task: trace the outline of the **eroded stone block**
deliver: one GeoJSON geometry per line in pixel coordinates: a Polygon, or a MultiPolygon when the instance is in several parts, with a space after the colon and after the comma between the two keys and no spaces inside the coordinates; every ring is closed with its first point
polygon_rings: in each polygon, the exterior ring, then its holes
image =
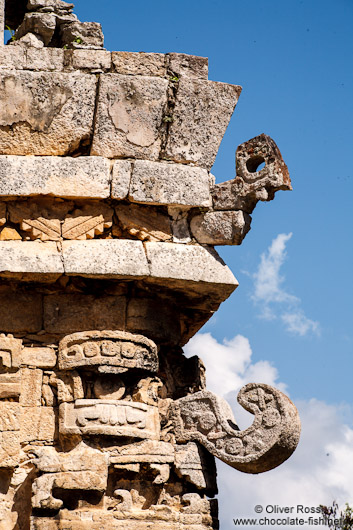
{"type": "Polygon", "coordinates": [[[4,374],[0,374],[0,399],[11,398],[18,398],[20,394],[21,390],[20,381],[20,373],[11,374],[13,373],[6,373],[4,374]]]}
{"type": "Polygon", "coordinates": [[[33,241],[28,242],[16,241],[0,241],[0,276],[7,277],[27,278],[33,280],[37,279],[46,280],[44,279],[52,280],[64,273],[64,269],[60,255],[55,242],[48,242],[44,243],[33,241]]]}
{"type": "Polygon", "coordinates": [[[171,71],[179,77],[186,77],[198,79],[208,79],[208,58],[184,54],[182,53],[169,53],[167,56],[169,62],[168,66],[171,71]]]}
{"type": "Polygon", "coordinates": [[[213,165],[218,149],[239,97],[241,91],[241,87],[218,82],[197,80],[185,78],[181,78],[178,87],[175,107],[173,111],[173,121],[170,125],[165,152],[165,156],[178,162],[193,163],[209,170],[213,165]]]}
{"type": "Polygon", "coordinates": [[[217,245],[239,245],[250,230],[251,217],[242,211],[226,211],[224,212],[218,211],[216,212],[208,212],[193,217],[190,224],[192,234],[200,244],[217,245]]]}
{"type": "MultiPolygon", "coordinates": [[[[110,194],[110,169],[108,161],[99,157],[80,157],[76,158],[66,157],[48,157],[0,156],[0,196],[19,196],[48,195],[67,198],[108,198],[110,194]]],[[[1,141],[1,129],[0,131],[0,143],[1,141]]]]}
{"type": "Polygon", "coordinates": [[[56,354],[54,348],[44,347],[27,347],[22,349],[21,356],[21,364],[33,367],[47,369],[55,367],[57,360],[56,354]]]}
{"type": "Polygon", "coordinates": [[[74,151],[83,140],[87,140],[90,136],[94,112],[96,85],[97,81],[95,77],[77,73],[72,74],[1,70],[0,75],[0,153],[15,155],[64,155],[74,151]]]}
{"type": "Polygon", "coordinates": [[[27,332],[39,332],[42,328],[42,296],[37,293],[28,293],[20,291],[19,292],[5,289],[7,290],[0,290],[0,328],[2,332],[16,333],[27,332]]]}
{"type": "Polygon", "coordinates": [[[40,407],[41,405],[42,389],[43,371],[39,369],[25,368],[21,368],[21,390],[20,403],[22,407],[40,407]]]}
{"type": "Polygon", "coordinates": [[[70,47],[95,48],[103,48],[104,40],[101,24],[94,22],[85,22],[75,21],[65,24],[61,24],[60,28],[61,40],[63,46],[66,45],[70,47]]]}
{"type": "Polygon", "coordinates": [[[22,340],[11,337],[1,336],[0,334],[0,360],[3,368],[18,368],[20,365],[20,360],[22,345],[22,340]]]}
{"type": "Polygon", "coordinates": [[[158,53],[130,52],[119,51],[115,52],[112,52],[112,63],[115,71],[120,74],[131,75],[153,76],[164,77],[166,73],[165,55],[158,53]]]}
{"type": "Polygon", "coordinates": [[[84,70],[105,71],[110,70],[111,66],[111,52],[104,50],[94,50],[77,49],[73,50],[65,50],[65,65],[66,69],[79,70],[84,70]]]}
{"type": "Polygon", "coordinates": [[[111,197],[114,199],[124,199],[127,197],[129,190],[132,171],[132,165],[130,161],[124,160],[116,160],[113,166],[112,177],[112,184],[111,197]]]}
{"type": "Polygon", "coordinates": [[[128,232],[132,236],[144,241],[167,241],[172,239],[172,230],[169,216],[162,212],[161,212],[159,208],[147,207],[142,207],[138,205],[130,204],[132,205],[120,205],[115,209],[116,215],[123,230],[128,232]]]}
{"type": "Polygon", "coordinates": [[[117,74],[103,74],[100,81],[97,113],[91,154],[110,157],[128,157],[145,158],[154,160],[158,159],[161,145],[161,139],[159,135],[159,130],[162,124],[163,113],[167,102],[167,80],[153,77],[142,76],[136,77],[117,74]]]}
{"type": "Polygon", "coordinates": [[[153,204],[164,204],[170,206],[174,205],[198,207],[211,207],[209,179],[207,171],[203,169],[183,166],[180,164],[157,163],[144,160],[135,162],[131,180],[129,195],[129,199],[134,202],[153,204]]]}
{"type": "Polygon", "coordinates": [[[54,71],[59,72],[63,71],[64,65],[64,50],[59,48],[52,48],[44,47],[39,49],[34,47],[28,47],[26,51],[25,62],[25,69],[29,70],[40,71],[54,71]]]}
{"type": "Polygon", "coordinates": [[[20,419],[20,435],[22,443],[35,441],[42,442],[48,442],[53,443],[55,434],[55,412],[53,407],[24,407],[21,412],[20,419]]]}

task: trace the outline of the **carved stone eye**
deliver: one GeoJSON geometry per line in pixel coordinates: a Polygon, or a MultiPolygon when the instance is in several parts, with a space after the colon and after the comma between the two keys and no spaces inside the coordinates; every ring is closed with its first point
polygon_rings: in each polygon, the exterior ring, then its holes
{"type": "Polygon", "coordinates": [[[204,413],[199,418],[199,425],[202,430],[208,431],[210,430],[216,425],[217,421],[216,417],[211,413],[204,413]]]}
{"type": "Polygon", "coordinates": [[[67,357],[71,360],[79,361],[79,360],[83,359],[83,351],[82,347],[78,344],[71,346],[66,352],[66,357],[67,357]]]}
{"type": "Polygon", "coordinates": [[[98,344],[93,342],[92,342],[84,345],[84,355],[89,358],[94,357],[100,354],[100,348],[98,344]]]}
{"type": "Polygon", "coordinates": [[[230,454],[235,455],[239,454],[243,449],[243,446],[242,442],[239,438],[235,438],[226,442],[225,447],[226,452],[230,454]]]}
{"type": "Polygon", "coordinates": [[[136,352],[136,346],[135,344],[130,342],[127,342],[122,344],[121,352],[122,356],[130,359],[134,357],[136,352]]]}

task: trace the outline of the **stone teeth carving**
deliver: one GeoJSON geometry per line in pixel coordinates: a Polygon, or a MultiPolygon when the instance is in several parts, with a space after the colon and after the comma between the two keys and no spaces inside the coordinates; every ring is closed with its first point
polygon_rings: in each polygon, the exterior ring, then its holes
{"type": "Polygon", "coordinates": [[[78,367],[102,365],[116,367],[119,369],[114,373],[122,373],[133,368],[139,368],[154,372],[158,370],[158,364],[157,347],[152,341],[141,335],[137,335],[119,331],[94,331],[90,332],[75,333],[66,337],[60,342],[59,349],[59,368],[63,370],[74,369],[78,367]]]}
{"type": "Polygon", "coordinates": [[[141,403],[136,403],[127,401],[106,399],[81,399],[71,403],[62,403],[59,408],[60,419],[59,420],[59,429],[61,434],[66,435],[102,435],[139,438],[144,439],[159,439],[160,424],[158,408],[141,403]]]}
{"type": "Polygon", "coordinates": [[[112,225],[112,220],[113,210],[105,205],[97,205],[93,206],[89,205],[85,205],[82,209],[78,209],[65,219],[62,226],[62,237],[65,239],[79,239],[77,240],[93,239],[97,235],[101,235],[106,228],[110,228],[112,225]]]}
{"type": "Polygon", "coordinates": [[[297,410],[290,400],[281,392],[267,385],[250,383],[241,389],[238,395],[238,401],[247,410],[255,415],[254,423],[244,431],[239,431],[230,413],[228,404],[222,399],[210,392],[204,390],[178,400],[172,406],[176,437],[177,441],[184,442],[191,440],[198,441],[212,454],[231,466],[241,471],[249,473],[260,473],[276,467],[286,460],[293,452],[298,444],[300,433],[300,422],[297,410]]]}

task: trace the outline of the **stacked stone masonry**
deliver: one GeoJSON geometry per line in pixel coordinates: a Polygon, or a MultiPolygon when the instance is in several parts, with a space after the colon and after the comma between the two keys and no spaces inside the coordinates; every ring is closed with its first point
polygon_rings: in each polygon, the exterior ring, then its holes
{"type": "Polygon", "coordinates": [[[291,189],[288,170],[274,141],[263,133],[237,147],[235,177],[218,185],[210,172],[242,87],[208,80],[208,59],[177,53],[108,52],[104,48],[100,24],[78,21],[71,4],[57,0],[0,0],[0,526],[0,530],[149,530],[214,530],[218,528],[215,457],[246,473],[261,473],[280,465],[296,448],[301,428],[296,408],[283,393],[266,385],[251,383],[239,391],[238,402],[256,417],[252,426],[240,431],[227,402],[206,390],[205,370],[200,357],[185,358],[182,348],[238,286],[237,280],[215,250],[216,245],[240,245],[250,228],[252,213],[258,201],[272,201],[276,191],[291,189]],[[2,45],[4,28],[13,30],[7,45],[2,45]]]}

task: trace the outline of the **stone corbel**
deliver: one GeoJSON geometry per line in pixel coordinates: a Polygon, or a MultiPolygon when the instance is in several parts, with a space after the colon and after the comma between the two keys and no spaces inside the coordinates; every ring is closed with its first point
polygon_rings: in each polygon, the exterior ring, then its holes
{"type": "Polygon", "coordinates": [[[209,452],[232,467],[247,473],[260,473],[275,468],[289,458],[296,448],[300,438],[300,419],[296,408],[286,395],[270,386],[265,384],[250,383],[243,387],[238,394],[238,402],[248,411],[255,415],[254,423],[247,429],[240,431],[235,422],[227,402],[209,391],[204,390],[182,398],[174,402],[172,406],[172,416],[175,428],[175,435],[178,442],[196,441],[203,445],[209,452]]]}

